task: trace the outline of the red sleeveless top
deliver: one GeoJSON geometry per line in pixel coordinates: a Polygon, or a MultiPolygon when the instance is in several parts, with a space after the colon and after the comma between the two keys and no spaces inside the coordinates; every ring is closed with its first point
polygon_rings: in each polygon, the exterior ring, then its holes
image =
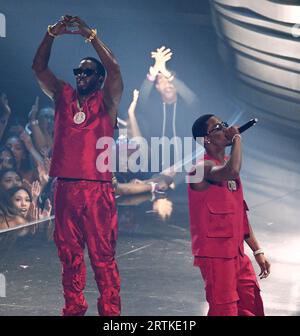
{"type": "MultiPolygon", "coordinates": [[[[244,254],[243,243],[245,236],[249,235],[249,224],[246,211],[248,208],[246,203],[243,198],[243,192],[240,178],[235,180],[234,189],[231,182],[225,181],[215,183],[211,183],[207,189],[202,191],[196,191],[191,188],[190,183],[188,186],[189,210],[190,216],[190,227],[192,247],[193,256],[206,257],[234,258],[239,253],[244,254]]],[[[204,160],[214,161],[217,165],[221,163],[206,154],[204,160]]]]}
{"type": "Polygon", "coordinates": [[[96,146],[98,140],[103,137],[109,137],[112,139],[114,131],[109,114],[105,111],[103,100],[103,92],[98,90],[91,94],[84,102],[82,107],[86,117],[85,121],[80,124],[76,124],[73,119],[74,115],[78,112],[77,99],[77,93],[67,82],[63,86],[62,91],[56,103],[54,123],[54,134],[53,151],[49,176],[56,177],[92,180],[111,181],[112,177],[111,168],[103,172],[100,172],[99,165],[101,160],[96,164],[98,158],[102,152],[104,158],[108,152],[106,160],[101,161],[106,165],[111,157],[110,146],[108,149],[104,148],[97,149],[96,146]]]}

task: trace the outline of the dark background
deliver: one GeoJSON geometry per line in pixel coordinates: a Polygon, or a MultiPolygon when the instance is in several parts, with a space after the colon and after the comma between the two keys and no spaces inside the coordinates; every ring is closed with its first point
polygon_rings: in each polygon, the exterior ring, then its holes
{"type": "MultiPolygon", "coordinates": [[[[139,88],[149,68],[153,63],[149,53],[164,44],[174,51],[173,59],[168,64],[178,75],[200,98],[199,114],[211,112],[216,114],[220,109],[225,110],[228,98],[227,86],[224,82],[222,65],[216,50],[216,36],[211,22],[209,0],[181,0],[163,1],[159,0],[147,1],[143,0],[81,1],[61,0],[45,1],[31,0],[27,1],[15,0],[1,0],[0,10],[6,17],[7,38],[0,38],[0,92],[6,92],[14,115],[20,116],[24,122],[37,94],[41,97],[41,106],[52,104],[50,100],[41,92],[32,73],[31,66],[35,52],[45,33],[48,25],[54,23],[64,14],[78,15],[84,19],[90,27],[95,27],[103,41],[112,49],[120,64],[125,85],[124,92],[120,108],[120,116],[125,118],[132,95],[132,89],[139,88]]],[[[72,36],[66,35],[55,40],[49,66],[57,76],[73,84],[72,68],[77,66],[82,57],[96,55],[91,45],[86,44],[81,36],[72,36]]]]}

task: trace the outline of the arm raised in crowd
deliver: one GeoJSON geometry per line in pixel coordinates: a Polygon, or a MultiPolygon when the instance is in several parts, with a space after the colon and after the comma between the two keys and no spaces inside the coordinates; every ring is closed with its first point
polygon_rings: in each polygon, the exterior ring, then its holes
{"type": "Polygon", "coordinates": [[[138,100],[139,96],[139,91],[135,89],[133,92],[133,99],[128,109],[129,125],[130,123],[131,135],[133,137],[140,137],[142,136],[141,133],[136,117],[135,113],[138,100]]]}
{"type": "Polygon", "coordinates": [[[32,140],[29,134],[25,131],[24,131],[20,134],[19,138],[21,139],[29,153],[30,153],[36,165],[41,164],[43,164],[43,158],[40,154],[36,149],[33,144],[32,140]]]}
{"type": "Polygon", "coordinates": [[[34,105],[33,105],[31,110],[29,113],[28,117],[32,133],[32,135],[36,149],[40,152],[44,151],[48,146],[47,141],[39,125],[37,118],[37,114],[39,110],[39,98],[37,95],[34,105]]]}
{"type": "Polygon", "coordinates": [[[141,105],[145,105],[147,102],[150,95],[152,89],[153,89],[156,78],[159,73],[161,73],[165,76],[170,77],[173,75],[166,69],[166,64],[172,57],[172,53],[170,49],[166,49],[163,45],[161,48],[157,48],[156,51],[151,51],[151,58],[154,58],[154,65],[149,67],[148,73],[146,79],[144,80],[140,89],[140,99],[141,105]]]}
{"type": "Polygon", "coordinates": [[[178,94],[190,105],[195,105],[198,101],[197,97],[193,91],[182,81],[175,76],[175,74],[168,70],[166,65],[168,61],[172,58],[173,53],[172,53],[171,49],[167,48],[163,46],[150,54],[155,59],[155,63],[153,67],[150,67],[149,73],[151,78],[155,78],[159,73],[169,80],[174,85],[176,89],[178,94]],[[153,76],[150,75],[152,70],[153,76]]]}
{"type": "Polygon", "coordinates": [[[0,142],[2,138],[8,122],[9,118],[11,114],[11,109],[9,105],[7,97],[5,93],[2,93],[0,96],[0,142]]]}

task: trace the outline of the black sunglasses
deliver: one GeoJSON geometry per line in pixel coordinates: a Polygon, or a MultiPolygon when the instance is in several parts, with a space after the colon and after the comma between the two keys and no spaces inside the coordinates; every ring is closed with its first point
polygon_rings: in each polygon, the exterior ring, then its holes
{"type": "Polygon", "coordinates": [[[92,69],[86,68],[88,69],[76,68],[74,70],[73,68],[73,73],[77,78],[77,76],[81,76],[84,75],[84,77],[88,77],[96,73],[96,71],[92,69]]]}
{"type": "Polygon", "coordinates": [[[214,128],[213,128],[209,131],[207,132],[207,136],[208,135],[214,132],[222,130],[225,128],[228,128],[229,126],[227,122],[223,122],[216,124],[214,128]]]}

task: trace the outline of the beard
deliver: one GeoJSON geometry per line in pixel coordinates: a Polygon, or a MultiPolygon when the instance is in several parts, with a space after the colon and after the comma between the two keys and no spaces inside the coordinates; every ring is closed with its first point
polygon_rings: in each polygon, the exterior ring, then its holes
{"type": "Polygon", "coordinates": [[[81,87],[77,85],[77,90],[80,95],[87,95],[94,91],[96,88],[96,86],[90,87],[91,86],[85,87],[81,87]]]}
{"type": "Polygon", "coordinates": [[[100,88],[101,88],[102,82],[98,79],[99,80],[94,80],[87,83],[83,83],[86,85],[80,85],[78,81],[77,83],[77,90],[80,95],[87,95],[95,91],[100,88]]]}

